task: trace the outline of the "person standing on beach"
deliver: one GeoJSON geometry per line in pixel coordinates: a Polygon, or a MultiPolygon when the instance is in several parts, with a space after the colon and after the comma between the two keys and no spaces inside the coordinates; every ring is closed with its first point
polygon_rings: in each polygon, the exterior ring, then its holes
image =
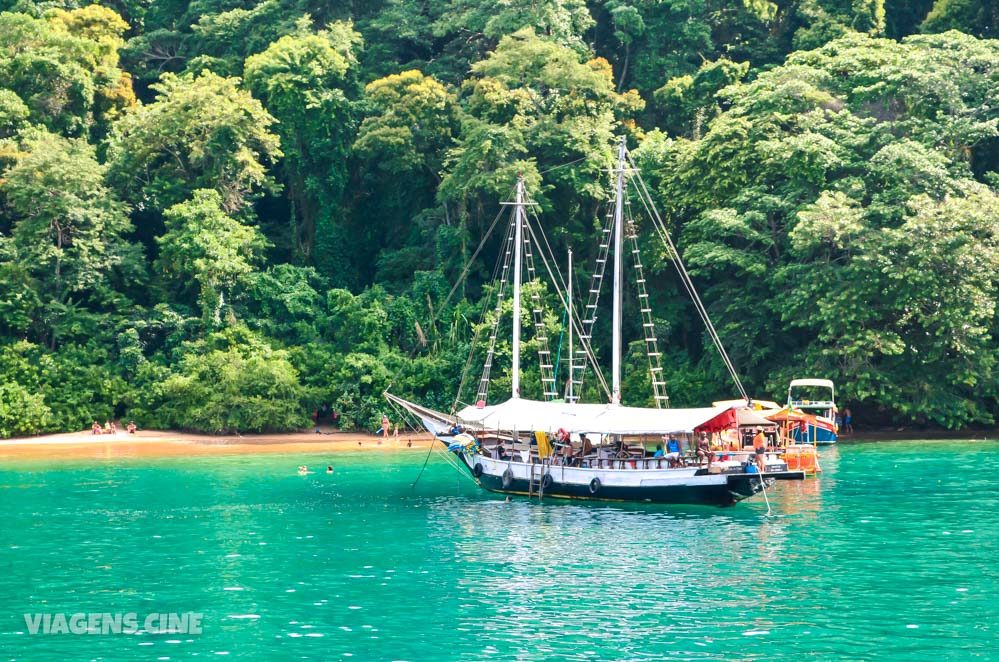
{"type": "Polygon", "coordinates": [[[390,431],[390,421],[387,415],[383,415],[381,422],[381,431],[384,438],[388,438],[390,431]]]}
{"type": "Polygon", "coordinates": [[[852,413],[849,407],[845,407],[843,413],[844,433],[851,434],[853,433],[852,418],[852,413]]]}

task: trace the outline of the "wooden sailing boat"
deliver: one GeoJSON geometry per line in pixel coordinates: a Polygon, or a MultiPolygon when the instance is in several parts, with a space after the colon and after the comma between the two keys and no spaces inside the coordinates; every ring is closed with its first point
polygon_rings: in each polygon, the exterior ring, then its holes
{"type": "MultiPolygon", "coordinates": [[[[568,325],[603,382],[589,343],[604,266],[613,244],[612,378],[607,403],[587,404],[577,402],[576,387],[583,382],[570,339],[568,391],[564,400],[556,401],[554,369],[546,346],[540,353],[545,401],[520,397],[522,266],[526,232],[534,235],[525,210],[530,206],[522,178],[518,181],[512,206],[508,251],[512,266],[512,380],[510,398],[493,406],[485,403],[496,335],[494,327],[476,403],[446,415],[386,392],[386,398],[419,417],[426,428],[449,449],[480,486],[493,492],[568,498],[728,505],[759,493],[778,479],[803,479],[802,471],[789,471],[780,459],[770,455],[762,462],[741,460],[694,449],[694,433],[733,405],[687,409],[668,408],[644,280],[639,273],[639,298],[649,355],[655,408],[628,407],[621,404],[622,332],[624,272],[625,194],[628,175],[637,177],[644,206],[653,213],[657,232],[670,249],[683,282],[744,399],[749,400],[646,189],[629,158],[624,138],[619,144],[612,219],[602,244],[585,319],[577,318],[567,288],[554,285],[567,310],[568,325]],[[686,437],[688,452],[647,457],[644,441],[686,437]]],[[[505,279],[510,261],[502,271],[505,279]]]]}

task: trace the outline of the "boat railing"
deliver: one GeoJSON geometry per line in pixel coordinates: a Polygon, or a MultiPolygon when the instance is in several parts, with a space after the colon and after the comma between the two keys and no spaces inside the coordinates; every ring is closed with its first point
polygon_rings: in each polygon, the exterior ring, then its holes
{"type": "Polygon", "coordinates": [[[831,408],[835,406],[834,400],[791,400],[787,403],[792,407],[827,408],[831,408]]]}
{"type": "MultiPolygon", "coordinates": [[[[617,470],[649,470],[687,468],[703,466],[704,462],[698,457],[695,450],[686,450],[680,454],[678,458],[629,455],[629,456],[606,455],[599,452],[582,456],[576,456],[568,459],[557,453],[548,459],[553,467],[579,468],[617,470]]],[[[495,460],[534,465],[542,462],[535,447],[508,451],[504,457],[499,458],[489,449],[483,449],[483,454],[495,460]]],[[[755,452],[752,448],[735,450],[729,449],[713,449],[714,462],[733,461],[745,462],[754,456],[755,452]]],[[[785,447],[767,447],[767,457],[782,457],[786,451],[785,447]]]]}

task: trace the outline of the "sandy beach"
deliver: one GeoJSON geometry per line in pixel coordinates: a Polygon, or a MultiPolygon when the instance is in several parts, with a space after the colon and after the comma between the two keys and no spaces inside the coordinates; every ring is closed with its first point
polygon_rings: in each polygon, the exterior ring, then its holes
{"type": "Polygon", "coordinates": [[[106,459],[234,454],[283,453],[289,454],[315,452],[402,451],[428,447],[433,439],[428,433],[400,433],[399,437],[380,438],[370,434],[342,432],[325,432],[319,435],[315,431],[294,433],[231,435],[204,435],[173,431],[140,431],[131,435],[123,432],[113,435],[94,435],[88,430],[77,432],[4,440],[0,441],[0,461],[14,459],[106,459]]]}

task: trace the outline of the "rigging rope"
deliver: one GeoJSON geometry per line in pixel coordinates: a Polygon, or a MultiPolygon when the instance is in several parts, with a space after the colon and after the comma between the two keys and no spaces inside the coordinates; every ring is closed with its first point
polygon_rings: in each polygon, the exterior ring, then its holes
{"type": "MultiPolygon", "coordinates": [[[[554,272],[546,254],[536,236],[532,224],[528,222],[525,224],[528,229],[529,233],[534,240],[539,249],[539,253],[543,263],[555,287],[556,293],[562,306],[566,308],[566,301],[562,293],[565,289],[564,280],[560,277],[556,279],[555,274],[561,275],[556,264],[554,272]],[[562,289],[558,289],[561,283],[562,289]]],[[[599,365],[588,341],[584,340],[580,332],[580,339],[586,356],[591,362],[607,397],[611,397],[610,390],[602,373],[599,369],[599,365]]],[[[573,323],[576,323],[575,315],[573,315],[573,323]]],[[[577,325],[577,330],[582,326],[577,325]]],[[[551,260],[554,261],[554,255],[551,260]]]]}
{"type": "Polygon", "coordinates": [[[627,217],[626,230],[627,236],[631,243],[631,250],[633,257],[633,268],[635,272],[635,284],[639,302],[640,314],[649,369],[649,375],[656,407],[669,406],[669,399],[666,389],[667,384],[664,377],[655,324],[651,307],[651,302],[646,285],[646,279],[639,246],[637,224],[634,219],[630,197],[626,191],[625,212],[627,217]]]}
{"type": "Polygon", "coordinates": [[[433,451],[437,441],[435,437],[431,442],[427,455],[419,473],[417,477],[411,485],[411,489],[414,489],[421,478],[428,463],[430,457],[433,451]]]}
{"type": "Polygon", "coordinates": [[[573,165],[586,160],[590,157],[584,156],[575,160],[562,164],[551,167],[545,170],[539,172],[539,175],[543,175],[556,170],[573,165]]]}
{"type": "Polygon", "coordinates": [[[559,367],[561,358],[561,351],[566,328],[566,318],[567,316],[565,308],[563,308],[562,317],[560,324],[561,332],[560,330],[559,338],[553,370],[553,374],[557,375],[559,371],[559,367]]]}
{"type": "MultiPolygon", "coordinates": [[[[501,251],[498,255],[490,282],[495,282],[498,276],[502,271],[502,276],[499,287],[496,292],[497,301],[496,306],[496,318],[492,326],[490,340],[486,356],[486,364],[483,368],[476,400],[485,399],[486,395],[482,389],[488,389],[491,369],[487,367],[490,363],[495,349],[495,343],[500,317],[506,282],[506,275],[510,262],[510,252],[508,246],[513,237],[514,227],[511,222],[501,243],[501,251]]],[[[483,305],[479,321],[474,332],[468,357],[464,366],[451,410],[452,414],[456,412],[469,372],[474,355],[474,350],[485,327],[484,322],[491,305],[483,305]]],[[[490,303],[486,299],[485,304],[490,303]]]]}
{"type": "MultiPolygon", "coordinates": [[[[560,268],[541,225],[540,219],[532,209],[535,221],[538,225],[538,230],[545,242],[544,249],[534,234],[533,228],[528,223],[528,228],[538,247],[544,264],[554,285],[563,308],[567,307],[566,301],[561,295],[568,290],[565,280],[562,276],[560,268]],[[555,265],[554,272],[546,257],[545,247],[551,259],[551,263],[555,265]]],[[[583,332],[585,328],[584,321],[579,318],[574,307],[570,307],[573,311],[573,320],[586,358],[590,361],[605,393],[610,398],[610,391],[594,354],[589,340],[583,332]]]]}
{"type": "MultiPolygon", "coordinates": [[[[464,266],[457,280],[432,317],[430,323],[430,327],[434,326],[459,287],[464,281],[472,265],[485,245],[486,242],[491,235],[503,213],[503,209],[501,208],[480,241],[479,245],[464,266]]],[[[385,390],[389,391],[402,368],[400,367],[386,386],[385,390]]],[[[409,359],[413,358],[418,350],[416,346],[409,354],[409,359]]]]}
{"type": "Polygon", "coordinates": [[[667,245],[672,252],[673,263],[684,286],[716,347],[736,386],[743,398],[749,401],[749,397],[706,309],[681,258],[680,254],[654,204],[643,179],[632,159],[630,153],[627,153],[628,162],[635,173],[641,187],[639,196],[653,221],[660,237],[667,245]]]}
{"type": "Polygon", "coordinates": [[[767,515],[769,518],[772,514],[772,510],[767,493],[766,489],[765,480],[762,474],[760,476],[761,484],[761,488],[768,508],[767,515]]]}

